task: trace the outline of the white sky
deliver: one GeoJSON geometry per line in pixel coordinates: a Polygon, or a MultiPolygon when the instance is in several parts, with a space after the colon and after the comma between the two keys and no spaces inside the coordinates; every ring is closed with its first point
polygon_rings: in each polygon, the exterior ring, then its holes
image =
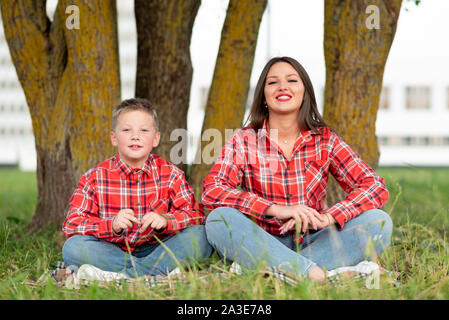
{"type": "MultiPolygon", "coordinates": [[[[417,6],[411,1],[404,0],[398,24],[397,32],[390,53],[385,72],[385,81],[402,76],[407,79],[424,77],[431,79],[438,77],[448,82],[448,77],[441,70],[449,70],[435,62],[435,58],[440,63],[449,61],[449,41],[445,41],[449,28],[449,0],[424,0],[417,6]],[[417,69],[409,71],[394,67],[396,63],[406,62],[414,64],[417,69]],[[407,76],[401,73],[407,71],[407,76]]],[[[315,84],[324,83],[325,68],[324,63],[323,43],[324,1],[310,0],[270,0],[269,5],[271,16],[268,22],[266,12],[261,25],[254,69],[253,84],[263,65],[270,57],[280,55],[290,55],[302,62],[315,84]],[[266,37],[270,26],[270,38],[266,37]],[[267,42],[272,46],[267,49],[267,42]]],[[[191,46],[192,59],[195,71],[201,77],[196,81],[208,84],[211,80],[228,0],[203,0],[195,22],[191,46]]],[[[382,16],[380,16],[380,23],[382,28],[382,16]]]]}

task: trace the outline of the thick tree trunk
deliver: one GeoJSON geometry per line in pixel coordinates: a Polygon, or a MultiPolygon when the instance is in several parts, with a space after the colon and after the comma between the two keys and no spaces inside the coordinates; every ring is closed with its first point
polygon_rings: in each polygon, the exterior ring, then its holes
{"type": "Polygon", "coordinates": [[[38,199],[35,213],[29,227],[33,229],[55,222],[59,227],[65,217],[68,201],[80,176],[88,169],[112,154],[113,150],[108,139],[110,128],[112,107],[120,102],[120,88],[116,12],[115,0],[108,0],[101,3],[94,1],[86,1],[78,3],[80,23],[79,29],[69,29],[66,24],[66,19],[70,17],[65,12],[71,1],[59,1],[52,23],[46,15],[45,1],[20,0],[14,1],[0,0],[5,34],[13,61],[29,107],[35,139],[37,158],[38,199]]]}
{"type": "Polygon", "coordinates": [[[268,0],[230,0],[221,36],[221,40],[212,82],[208,97],[202,130],[202,134],[209,129],[217,129],[221,134],[221,138],[209,142],[206,136],[197,153],[195,163],[192,167],[192,172],[190,180],[197,193],[201,190],[202,182],[212,166],[213,155],[203,154],[205,145],[212,143],[216,146],[210,150],[220,151],[226,139],[225,129],[236,129],[241,127],[246,106],[255,51],[257,43],[259,28],[266,5],[268,0]]]}
{"type": "MultiPolygon", "coordinates": [[[[394,38],[402,0],[357,0],[351,1],[325,0],[324,48],[326,67],[326,80],[323,115],[327,122],[336,129],[339,135],[373,168],[377,167],[379,155],[375,126],[385,64],[394,38]]],[[[328,204],[331,205],[343,199],[345,195],[334,179],[330,179],[331,183],[329,187],[328,198],[328,204]]]]}
{"type": "Polygon", "coordinates": [[[172,148],[180,140],[170,141],[172,130],[179,129],[187,130],[187,117],[192,77],[192,67],[190,55],[190,43],[193,25],[201,0],[135,0],[135,10],[138,38],[138,49],[136,83],[136,97],[145,98],[151,101],[156,107],[159,119],[161,136],[161,142],[154,152],[164,158],[173,162],[185,171],[186,167],[186,161],[187,139],[182,139],[184,154],[176,154],[174,158],[170,156],[172,148]]]}

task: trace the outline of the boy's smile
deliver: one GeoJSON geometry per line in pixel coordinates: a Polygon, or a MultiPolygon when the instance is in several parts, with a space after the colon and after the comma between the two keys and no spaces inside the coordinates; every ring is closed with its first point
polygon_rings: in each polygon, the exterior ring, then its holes
{"type": "Polygon", "coordinates": [[[154,120],[150,114],[141,110],[126,111],[118,117],[116,127],[111,133],[111,140],[114,147],[117,147],[120,159],[133,168],[142,168],[147,159],[150,152],[154,148],[159,144],[160,134],[154,126],[154,120]]]}

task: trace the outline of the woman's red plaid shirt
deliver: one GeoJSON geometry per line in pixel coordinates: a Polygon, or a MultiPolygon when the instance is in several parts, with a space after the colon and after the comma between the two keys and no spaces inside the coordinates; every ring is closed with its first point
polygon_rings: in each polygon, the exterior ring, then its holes
{"type": "MultiPolygon", "coordinates": [[[[290,162],[285,158],[282,151],[267,134],[266,124],[257,132],[250,128],[244,128],[238,131],[229,139],[203,183],[202,203],[206,208],[229,207],[235,208],[252,218],[260,226],[270,233],[279,235],[282,221],[273,217],[265,216],[265,211],[274,204],[287,206],[301,204],[315,209],[321,213],[331,213],[337,222],[337,226],[340,230],[346,222],[365,211],[376,208],[381,208],[387,202],[389,195],[383,178],[378,176],[343,140],[328,128],[321,128],[315,131],[302,131],[295,142],[290,162]],[[329,172],[334,176],[347,195],[344,200],[329,207],[325,203],[329,172]]],[[[303,238],[297,238],[296,242],[301,242],[303,238]]]]}

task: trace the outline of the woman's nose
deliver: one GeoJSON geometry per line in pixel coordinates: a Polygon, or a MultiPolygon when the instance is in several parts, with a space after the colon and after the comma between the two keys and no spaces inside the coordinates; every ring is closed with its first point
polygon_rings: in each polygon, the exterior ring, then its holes
{"type": "Polygon", "coordinates": [[[286,90],[288,87],[288,82],[286,81],[280,81],[279,84],[279,89],[282,90],[286,90]]]}

